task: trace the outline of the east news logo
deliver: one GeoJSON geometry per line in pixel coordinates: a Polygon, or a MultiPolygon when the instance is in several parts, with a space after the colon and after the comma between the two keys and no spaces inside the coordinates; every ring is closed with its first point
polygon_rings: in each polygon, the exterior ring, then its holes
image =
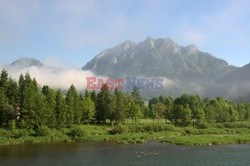
{"type": "Polygon", "coordinates": [[[101,78],[93,77],[86,77],[87,82],[87,86],[86,89],[101,89],[101,88],[106,82],[107,86],[108,89],[113,89],[115,88],[120,89],[124,89],[124,83],[126,87],[126,89],[133,89],[136,85],[138,89],[163,89],[163,79],[161,78],[156,78],[150,79],[144,78],[128,77],[127,76],[125,80],[123,79],[115,79],[109,78],[105,81],[101,78]],[[125,83],[126,82],[126,85],[125,83]]]}

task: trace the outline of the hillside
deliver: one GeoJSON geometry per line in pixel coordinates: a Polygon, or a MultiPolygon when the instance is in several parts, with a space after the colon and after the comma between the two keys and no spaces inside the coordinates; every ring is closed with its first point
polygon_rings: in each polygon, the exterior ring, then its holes
{"type": "Polygon", "coordinates": [[[250,64],[248,64],[244,66],[235,71],[228,74],[221,78],[208,88],[207,89],[205,92],[205,94],[209,94],[208,95],[213,97],[218,96],[223,96],[229,99],[234,99],[238,101],[243,100],[245,100],[250,101],[250,64]]]}
{"type": "Polygon", "coordinates": [[[169,94],[175,96],[184,93],[201,93],[204,89],[212,84],[215,80],[236,70],[237,68],[229,65],[226,61],[217,58],[208,53],[202,52],[194,45],[189,45],[185,47],[179,45],[169,38],[163,39],[154,39],[149,37],[144,41],[137,43],[127,41],[117,46],[103,51],[83,67],[83,70],[90,70],[96,74],[107,76],[113,78],[123,78],[129,76],[145,77],[149,78],[164,77],[168,82],[164,91],[158,93],[169,94]]]}

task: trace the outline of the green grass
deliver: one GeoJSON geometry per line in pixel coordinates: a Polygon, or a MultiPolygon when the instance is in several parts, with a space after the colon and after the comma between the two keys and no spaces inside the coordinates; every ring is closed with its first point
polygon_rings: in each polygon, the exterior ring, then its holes
{"type": "Polygon", "coordinates": [[[12,130],[0,129],[0,145],[18,144],[25,143],[55,142],[83,142],[106,141],[125,144],[140,143],[144,143],[148,140],[160,138],[164,143],[170,143],[180,145],[206,145],[227,144],[250,143],[250,122],[240,122],[222,123],[210,124],[201,130],[199,127],[176,127],[172,125],[161,122],[146,122],[144,123],[136,123],[138,124],[127,123],[114,126],[106,125],[107,126],[89,125],[81,125],[71,126],[70,128],[50,129],[45,126],[43,126],[35,131],[35,130],[18,129],[12,130]]]}
{"type": "Polygon", "coordinates": [[[192,135],[176,137],[168,138],[163,140],[162,142],[165,143],[169,143],[179,145],[200,146],[203,145],[212,145],[231,144],[245,144],[250,143],[250,134],[238,135],[240,134],[234,135],[236,134],[228,134],[226,135],[192,135]]]}

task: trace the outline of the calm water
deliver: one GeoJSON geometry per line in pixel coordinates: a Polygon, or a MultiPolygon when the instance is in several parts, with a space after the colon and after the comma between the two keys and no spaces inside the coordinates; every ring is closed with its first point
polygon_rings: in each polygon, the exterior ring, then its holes
{"type": "Polygon", "coordinates": [[[161,144],[156,141],[151,141],[145,144],[131,145],[125,145],[106,143],[83,143],[61,144],[39,144],[33,145],[29,144],[24,145],[0,146],[0,166],[16,165],[20,166],[25,165],[25,166],[32,165],[42,165],[40,166],[49,165],[57,166],[70,165],[86,165],[90,166],[95,165],[122,165],[126,166],[139,165],[147,166],[158,165],[186,165],[195,165],[199,166],[204,165],[216,165],[220,166],[225,165],[250,165],[250,145],[234,145],[212,146],[193,147],[185,146],[178,146],[166,144],[161,144]]]}

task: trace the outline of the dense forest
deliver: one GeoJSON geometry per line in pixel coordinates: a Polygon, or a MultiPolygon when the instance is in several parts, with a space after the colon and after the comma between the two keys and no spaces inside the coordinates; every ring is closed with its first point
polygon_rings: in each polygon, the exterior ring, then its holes
{"type": "Polygon", "coordinates": [[[85,93],[78,93],[74,85],[70,86],[67,92],[64,93],[60,90],[55,91],[48,86],[39,87],[38,83],[27,73],[24,75],[20,75],[18,82],[9,77],[6,70],[2,70],[0,77],[0,128],[7,128],[35,129],[41,126],[47,126],[50,128],[58,128],[81,124],[107,124],[105,123],[116,124],[124,123],[129,119],[136,123],[141,119],[153,119],[158,120],[165,119],[166,123],[171,123],[179,126],[198,125],[203,125],[207,123],[225,122],[246,121],[250,120],[250,104],[242,102],[236,103],[226,100],[221,97],[213,99],[208,98],[202,99],[197,95],[189,95],[185,94],[175,99],[161,96],[150,100],[147,107],[145,102],[141,100],[139,90],[135,87],[131,93],[123,93],[117,89],[111,90],[104,84],[99,92],[85,90],[85,93]]]}

